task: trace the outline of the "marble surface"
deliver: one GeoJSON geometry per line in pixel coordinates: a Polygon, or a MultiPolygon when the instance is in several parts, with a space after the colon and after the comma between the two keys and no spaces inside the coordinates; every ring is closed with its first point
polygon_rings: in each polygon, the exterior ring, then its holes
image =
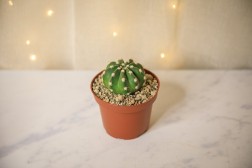
{"type": "Polygon", "coordinates": [[[158,98],[153,107],[150,129],[143,135],[136,139],[130,140],[122,140],[113,138],[107,135],[102,125],[99,109],[89,89],[91,78],[99,71],[0,71],[0,168],[7,168],[127,168],[131,167],[136,168],[252,168],[252,70],[230,71],[215,71],[205,70],[203,71],[154,71],[159,77],[161,81],[161,87],[158,98]]]}

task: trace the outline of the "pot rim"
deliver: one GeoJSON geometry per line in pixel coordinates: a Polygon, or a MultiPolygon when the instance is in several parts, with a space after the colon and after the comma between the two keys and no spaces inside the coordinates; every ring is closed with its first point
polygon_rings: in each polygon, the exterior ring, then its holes
{"type": "Polygon", "coordinates": [[[137,107],[144,106],[146,104],[151,102],[152,101],[154,102],[157,96],[158,92],[160,88],[160,81],[158,77],[152,72],[149,70],[144,68],[145,72],[147,72],[147,74],[150,74],[157,80],[158,84],[158,88],[156,94],[153,96],[147,101],[143,103],[134,105],[129,105],[131,106],[125,105],[120,105],[112,104],[108,102],[106,102],[97,96],[94,92],[92,88],[92,85],[94,81],[104,70],[101,71],[94,76],[90,84],[90,87],[91,91],[96,98],[106,104],[111,105],[109,106],[120,107],[137,107]]]}

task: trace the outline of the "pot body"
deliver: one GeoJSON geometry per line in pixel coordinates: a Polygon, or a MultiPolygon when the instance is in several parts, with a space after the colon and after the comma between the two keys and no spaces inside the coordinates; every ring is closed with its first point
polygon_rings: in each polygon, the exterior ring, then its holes
{"type": "MultiPolygon", "coordinates": [[[[96,95],[93,91],[92,89],[92,85],[93,81],[103,72],[99,72],[94,78],[91,83],[91,90],[94,96],[96,101],[99,105],[102,119],[103,125],[107,133],[113,137],[123,139],[132,139],[137,137],[144,133],[147,129],[148,129],[151,115],[152,107],[152,105],[156,99],[158,91],[157,92],[153,97],[146,102],[138,105],[128,106],[124,106],[111,104],[106,102],[102,100],[98,97],[96,95]]],[[[147,70],[145,70],[146,72],[154,76],[155,80],[156,78],[158,82],[158,90],[160,86],[160,83],[157,77],[151,72],[147,70]]]]}

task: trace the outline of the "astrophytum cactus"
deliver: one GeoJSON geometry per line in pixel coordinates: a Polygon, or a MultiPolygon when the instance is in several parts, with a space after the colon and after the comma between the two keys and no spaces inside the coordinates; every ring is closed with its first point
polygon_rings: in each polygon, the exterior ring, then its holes
{"type": "Polygon", "coordinates": [[[107,87],[111,91],[116,94],[122,94],[122,95],[126,94],[130,94],[135,92],[140,89],[143,85],[145,81],[145,72],[141,64],[137,63],[137,65],[131,58],[129,61],[125,62],[121,59],[122,60],[118,60],[118,62],[112,62],[108,64],[103,74],[103,82],[106,88],[107,87]]]}

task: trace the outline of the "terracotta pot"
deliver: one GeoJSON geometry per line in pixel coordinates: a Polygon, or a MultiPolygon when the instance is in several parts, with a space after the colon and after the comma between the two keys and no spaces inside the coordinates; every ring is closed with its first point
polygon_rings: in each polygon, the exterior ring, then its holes
{"type": "Polygon", "coordinates": [[[158,89],[156,95],[154,96],[146,102],[138,105],[126,106],[111,104],[106,102],[102,100],[98,97],[96,95],[93,91],[92,89],[92,85],[94,81],[102,72],[102,71],[96,75],[93,79],[91,83],[91,90],[97,103],[99,104],[103,125],[108,134],[112,136],[113,137],[123,139],[132,139],[137,137],[144,133],[148,129],[149,125],[152,107],[152,105],[156,99],[157,98],[157,94],[160,87],[160,83],[159,80],[156,75],[155,75],[151,72],[145,69],[146,73],[153,75],[153,76],[158,82],[158,89]]]}

